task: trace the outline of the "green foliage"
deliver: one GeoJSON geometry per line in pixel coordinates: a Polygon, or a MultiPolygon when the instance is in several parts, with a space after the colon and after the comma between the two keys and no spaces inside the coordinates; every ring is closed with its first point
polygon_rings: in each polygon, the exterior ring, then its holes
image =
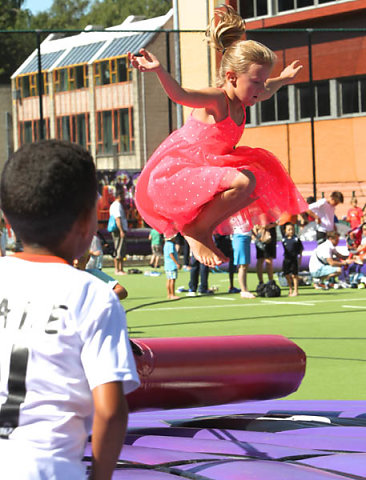
{"type": "MultiPolygon", "coordinates": [[[[83,29],[90,24],[100,26],[104,28],[120,24],[130,15],[139,15],[150,18],[165,14],[170,9],[172,4],[171,0],[112,0],[54,0],[50,9],[34,15],[28,10],[24,8],[24,0],[0,0],[0,30],[8,30],[8,33],[0,33],[0,49],[1,53],[0,74],[0,83],[10,83],[10,77],[18,67],[36,47],[36,35],[32,33],[10,33],[15,30],[74,30],[83,29]]],[[[45,37],[46,33],[42,35],[41,40],[45,37]]]]}
{"type": "Polygon", "coordinates": [[[86,18],[88,24],[101,25],[108,27],[124,22],[122,21],[130,15],[140,15],[149,18],[160,16],[168,12],[172,4],[171,0],[134,0],[133,2],[124,0],[96,0],[91,7],[90,11],[86,18]]]}
{"type": "MultiPolygon", "coordinates": [[[[0,72],[0,83],[10,83],[10,76],[29,54],[34,49],[35,41],[33,45],[29,35],[25,35],[6,33],[0,33],[0,49],[1,53],[0,72]]],[[[30,12],[21,8],[25,0],[1,0],[0,5],[0,30],[7,30],[7,31],[23,29],[28,29],[30,25],[30,12]]]]}

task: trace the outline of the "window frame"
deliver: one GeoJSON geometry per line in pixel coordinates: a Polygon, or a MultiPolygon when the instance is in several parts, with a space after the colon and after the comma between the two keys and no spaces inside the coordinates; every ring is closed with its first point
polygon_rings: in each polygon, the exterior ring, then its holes
{"type": "Polygon", "coordinates": [[[106,155],[110,156],[116,153],[128,155],[133,154],[135,150],[135,144],[133,120],[133,107],[132,106],[125,108],[121,108],[109,110],[96,111],[96,149],[97,155],[102,156],[106,155]],[[105,147],[106,143],[105,134],[105,114],[108,112],[111,116],[111,139],[110,137],[111,147],[110,151],[106,151],[105,147]],[[121,130],[121,116],[122,112],[126,112],[128,117],[128,133],[122,135],[121,130]],[[128,150],[122,147],[128,143],[128,150]],[[128,141],[123,142],[124,139],[128,141]],[[114,144],[116,148],[114,151],[114,144]]]}
{"type": "Polygon", "coordinates": [[[60,140],[64,139],[65,140],[82,145],[85,148],[89,150],[91,149],[90,129],[90,112],[85,112],[85,113],[69,115],[61,115],[56,117],[56,138],[60,140]],[[80,120],[82,116],[84,118],[85,132],[85,144],[80,142],[79,128],[79,124],[78,119],[80,120]],[[69,135],[65,136],[64,133],[64,126],[65,122],[68,126],[69,135]]]}
{"type": "Polygon", "coordinates": [[[106,59],[101,59],[93,63],[93,77],[95,86],[99,86],[115,84],[124,83],[130,82],[132,78],[132,69],[129,65],[129,63],[127,60],[127,55],[121,55],[119,56],[113,57],[106,59]],[[120,79],[122,71],[120,67],[123,59],[125,64],[126,79],[120,79]],[[109,82],[105,82],[103,78],[103,71],[109,72],[108,73],[109,82]]]}
{"type": "Polygon", "coordinates": [[[88,88],[88,73],[87,64],[76,64],[71,66],[61,67],[57,68],[53,70],[53,77],[54,91],[57,93],[67,92],[69,91],[80,90],[88,88]],[[77,68],[79,71],[81,67],[83,71],[82,74],[83,77],[82,86],[78,86],[78,81],[77,68]],[[63,87],[66,82],[66,88],[63,87]]]}
{"type": "MultiPolygon", "coordinates": [[[[20,141],[20,145],[23,145],[27,143],[31,143],[36,142],[40,140],[40,119],[31,119],[33,120],[20,121],[18,124],[18,137],[20,141]],[[25,128],[28,123],[30,127],[32,139],[29,141],[25,141],[25,128]]],[[[50,136],[50,119],[51,118],[47,117],[43,119],[44,125],[44,138],[49,140],[50,136]]]]}
{"type": "MultiPolygon", "coordinates": [[[[16,79],[16,89],[20,91],[20,98],[27,98],[37,96],[39,95],[38,88],[38,72],[35,73],[19,75],[16,79]],[[28,94],[25,96],[24,89],[25,91],[24,84],[25,79],[28,79],[28,94]]],[[[48,72],[42,70],[43,94],[48,95],[49,93],[49,89],[48,72]]]]}

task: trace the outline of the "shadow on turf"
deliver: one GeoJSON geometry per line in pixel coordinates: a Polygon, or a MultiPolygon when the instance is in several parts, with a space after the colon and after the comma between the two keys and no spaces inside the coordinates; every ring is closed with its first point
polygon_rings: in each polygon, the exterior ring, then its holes
{"type": "MultiPolygon", "coordinates": [[[[183,296],[176,300],[172,300],[166,299],[138,305],[125,310],[126,314],[135,310],[145,307],[162,304],[171,303],[184,300],[190,300],[194,299],[197,300],[205,298],[211,298],[214,296],[212,295],[201,295],[199,296],[193,297],[183,296]]],[[[221,294],[220,295],[220,296],[227,295],[233,295],[226,292],[221,294]]],[[[140,297],[143,298],[150,298],[148,297],[140,297]]]]}
{"type": "Polygon", "coordinates": [[[306,355],[307,359],[327,360],[332,360],[347,361],[366,362],[366,359],[354,358],[333,357],[320,356],[316,356],[306,355]]]}
{"type": "MultiPolygon", "coordinates": [[[[288,317],[292,318],[297,317],[303,317],[305,313],[294,313],[287,315],[282,314],[276,315],[255,316],[249,317],[229,318],[225,318],[210,320],[200,320],[200,324],[207,323],[211,324],[215,323],[219,323],[245,321],[259,320],[266,319],[282,319],[288,317]]],[[[312,317],[333,314],[340,314],[344,315],[345,311],[341,311],[328,311],[323,313],[317,312],[319,311],[313,313],[309,312],[306,313],[306,317],[312,317]]],[[[143,325],[137,325],[132,328],[157,327],[164,327],[171,326],[171,323],[160,323],[154,324],[150,323],[143,325]]],[[[191,325],[197,324],[197,321],[186,321],[174,323],[174,326],[191,325]]],[[[351,313],[365,313],[364,309],[359,310],[355,309],[351,313]]],[[[138,308],[143,307],[141,306],[133,308],[129,311],[135,310],[138,308]]],[[[167,303],[165,302],[155,302],[158,303],[167,303]]],[[[151,303],[146,306],[152,305],[151,303]]]]}

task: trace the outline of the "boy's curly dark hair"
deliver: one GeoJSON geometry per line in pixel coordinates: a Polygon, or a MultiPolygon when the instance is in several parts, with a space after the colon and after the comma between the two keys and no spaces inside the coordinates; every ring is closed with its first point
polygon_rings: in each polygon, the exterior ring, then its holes
{"type": "Polygon", "coordinates": [[[79,145],[57,140],[45,140],[36,143],[24,145],[11,156],[4,166],[1,178],[0,194],[1,206],[17,237],[27,244],[51,248],[59,245],[80,215],[94,207],[97,196],[97,182],[95,168],[92,155],[79,145]]]}

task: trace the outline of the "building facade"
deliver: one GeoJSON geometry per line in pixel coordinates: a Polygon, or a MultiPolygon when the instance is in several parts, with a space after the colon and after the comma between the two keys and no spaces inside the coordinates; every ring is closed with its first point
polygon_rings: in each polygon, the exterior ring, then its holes
{"type": "Polygon", "coordinates": [[[140,48],[148,48],[166,63],[173,65],[174,57],[167,59],[166,36],[160,29],[172,29],[172,10],[164,16],[146,20],[131,15],[121,25],[102,31],[94,31],[90,27],[80,34],[71,36],[50,35],[41,43],[41,79],[42,97],[39,96],[38,64],[38,51],[34,52],[17,70],[12,77],[14,148],[18,148],[21,144],[45,138],[59,138],[78,143],[89,149],[94,156],[98,170],[113,170],[140,171],[157,144],[176,126],[168,112],[172,108],[154,75],[141,75],[128,65],[127,52],[137,53],[140,48]]]}
{"type": "MultiPolygon", "coordinates": [[[[348,209],[350,196],[357,195],[361,207],[366,201],[366,37],[366,0],[225,0],[246,19],[247,37],[265,43],[276,52],[278,59],[273,75],[277,75],[284,66],[297,58],[304,66],[293,84],[282,88],[269,100],[247,109],[247,125],[240,144],[268,149],[277,155],[305,197],[315,194],[318,198],[334,190],[342,190],[346,197],[344,210],[348,209]]],[[[176,107],[168,100],[155,75],[143,74],[129,68],[126,58],[127,50],[137,52],[142,46],[150,49],[173,74],[179,68],[181,84],[189,88],[201,88],[214,84],[220,54],[207,46],[204,31],[215,10],[223,0],[176,1],[174,24],[179,30],[179,35],[170,31],[173,27],[173,12],[155,19],[143,20],[130,16],[122,24],[102,32],[89,31],[70,37],[49,36],[42,44],[43,128],[46,138],[63,138],[83,144],[93,153],[98,170],[139,172],[161,141],[177,126],[176,107]]],[[[37,52],[34,52],[12,76],[14,146],[40,138],[40,112],[37,75],[37,52]]],[[[183,108],[183,121],[191,111],[183,108]]]]}
{"type": "MultiPolygon", "coordinates": [[[[366,80],[366,0],[227,0],[246,20],[247,32],[245,37],[265,43],[276,52],[278,59],[277,65],[272,75],[276,76],[284,66],[298,58],[303,65],[303,69],[292,85],[282,88],[270,99],[247,109],[247,125],[240,144],[269,149],[277,155],[305,197],[314,194],[314,182],[317,197],[326,196],[334,189],[343,191],[346,197],[344,210],[348,209],[350,196],[357,195],[361,208],[366,201],[366,80]],[[311,75],[314,88],[314,111],[312,116],[312,91],[308,88],[311,75]]],[[[192,59],[192,45],[187,49],[182,45],[190,43],[184,39],[189,34],[181,32],[183,84],[192,88],[215,81],[215,72],[220,59],[220,54],[204,51],[202,39],[198,40],[195,50],[200,54],[192,59]]],[[[199,6],[192,0],[179,1],[179,25],[182,30],[192,28],[192,11],[195,12],[195,27],[204,30],[216,7],[223,3],[218,1],[201,2],[199,6]]]]}

